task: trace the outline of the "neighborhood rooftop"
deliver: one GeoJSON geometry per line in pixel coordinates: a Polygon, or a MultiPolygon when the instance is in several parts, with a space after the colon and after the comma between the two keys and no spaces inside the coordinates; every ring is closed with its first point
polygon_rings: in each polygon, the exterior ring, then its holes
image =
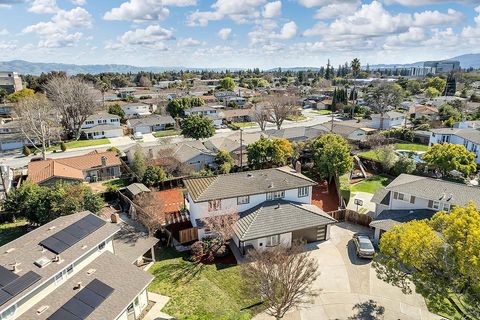
{"type": "Polygon", "coordinates": [[[277,168],[227,174],[210,177],[205,177],[189,178],[184,180],[185,185],[194,202],[200,202],[218,199],[231,198],[248,195],[259,194],[315,185],[317,183],[292,169],[288,167],[277,168]]]}

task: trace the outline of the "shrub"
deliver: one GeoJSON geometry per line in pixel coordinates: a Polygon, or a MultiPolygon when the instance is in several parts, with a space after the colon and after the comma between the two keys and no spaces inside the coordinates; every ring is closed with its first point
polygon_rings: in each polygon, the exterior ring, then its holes
{"type": "Polygon", "coordinates": [[[415,160],[409,157],[405,156],[401,156],[395,163],[393,168],[394,174],[399,175],[403,173],[409,174],[413,173],[416,169],[416,165],[417,165],[415,160]]]}
{"type": "Polygon", "coordinates": [[[389,171],[394,165],[398,156],[395,153],[395,147],[392,145],[388,145],[378,149],[376,152],[377,153],[377,157],[379,160],[382,166],[385,171],[389,171]]]}
{"type": "Polygon", "coordinates": [[[344,198],[345,203],[348,203],[351,195],[350,184],[348,173],[339,177],[339,185],[340,195],[343,200],[344,198]]]}
{"type": "Polygon", "coordinates": [[[192,260],[197,261],[201,261],[205,253],[204,252],[204,243],[201,241],[197,241],[191,245],[191,252],[192,260]]]}
{"type": "Polygon", "coordinates": [[[61,142],[60,145],[60,150],[61,148],[62,152],[65,152],[67,149],[67,144],[66,146],[65,142],[61,142]]]}
{"type": "Polygon", "coordinates": [[[31,155],[32,152],[31,151],[29,147],[25,145],[24,144],[23,149],[22,151],[23,155],[27,156],[31,155]]]}
{"type": "Polygon", "coordinates": [[[114,147],[108,147],[110,148],[106,149],[106,151],[114,152],[118,155],[116,156],[119,156],[121,155],[121,151],[118,148],[114,147]]]}

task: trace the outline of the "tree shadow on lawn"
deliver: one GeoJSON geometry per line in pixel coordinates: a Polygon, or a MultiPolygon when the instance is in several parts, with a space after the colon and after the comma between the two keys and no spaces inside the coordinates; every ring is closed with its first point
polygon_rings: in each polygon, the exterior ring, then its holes
{"type": "Polygon", "coordinates": [[[385,308],[377,303],[377,302],[371,299],[362,303],[356,303],[352,309],[357,313],[350,317],[349,316],[348,320],[380,320],[384,319],[385,308]]]}
{"type": "Polygon", "coordinates": [[[177,258],[181,258],[178,262],[170,263],[160,266],[154,270],[153,274],[156,278],[163,279],[171,279],[172,283],[176,284],[181,283],[186,284],[201,274],[205,266],[203,263],[192,262],[188,256],[184,254],[180,254],[175,257],[169,254],[162,256],[162,258],[167,258],[161,260],[168,260],[177,258]]]}

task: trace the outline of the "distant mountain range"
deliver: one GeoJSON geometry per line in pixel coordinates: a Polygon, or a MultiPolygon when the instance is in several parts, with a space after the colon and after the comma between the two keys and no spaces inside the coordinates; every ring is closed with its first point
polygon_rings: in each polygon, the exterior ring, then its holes
{"type": "MultiPolygon", "coordinates": [[[[29,74],[38,75],[43,72],[58,71],[64,71],[70,74],[86,73],[95,74],[106,72],[135,73],[142,71],[151,72],[177,71],[184,70],[198,70],[220,71],[228,69],[233,71],[242,70],[239,68],[202,68],[172,67],[158,67],[154,66],[148,67],[143,67],[128,65],[111,64],[95,65],[83,65],[55,63],[39,63],[20,60],[13,60],[11,61],[0,61],[0,70],[9,71],[15,71],[21,74],[29,74]]],[[[462,68],[480,68],[480,53],[475,54],[465,54],[445,60],[459,60],[462,68]]],[[[382,64],[370,65],[370,68],[399,67],[410,67],[423,65],[423,61],[413,63],[399,65],[393,64],[382,64]]],[[[296,71],[317,70],[320,67],[290,67],[286,68],[282,68],[282,70],[296,71]]],[[[278,68],[273,68],[268,71],[273,71],[278,70],[278,68]]]]}

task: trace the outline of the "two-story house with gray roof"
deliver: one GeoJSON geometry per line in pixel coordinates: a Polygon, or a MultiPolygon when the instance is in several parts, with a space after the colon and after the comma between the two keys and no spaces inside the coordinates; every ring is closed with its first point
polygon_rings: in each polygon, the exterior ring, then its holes
{"type": "Polygon", "coordinates": [[[150,253],[149,261],[153,261],[152,248],[158,240],[143,233],[134,232],[130,237],[131,229],[124,226],[106,221],[87,211],[57,218],[56,219],[0,247],[0,319],[5,320],[21,319],[38,320],[47,320],[86,319],[90,320],[109,319],[121,320],[138,319],[148,304],[148,295],[147,288],[154,277],[145,272],[142,256],[150,253]]]}
{"type": "Polygon", "coordinates": [[[120,116],[111,114],[105,112],[101,112],[96,114],[89,116],[83,124],[81,128],[84,135],[89,139],[114,138],[123,136],[123,128],[121,127],[120,116]]]}
{"type": "Polygon", "coordinates": [[[476,157],[475,162],[480,165],[480,128],[446,128],[434,129],[430,130],[431,134],[429,144],[430,146],[437,143],[448,143],[464,145],[466,149],[474,153],[476,157]]]}
{"type": "Polygon", "coordinates": [[[401,174],[386,187],[378,189],[371,200],[376,205],[375,214],[375,219],[371,222],[370,226],[375,228],[375,240],[378,242],[382,233],[389,230],[395,225],[414,220],[419,220],[432,217],[438,211],[445,211],[449,212],[455,206],[466,206],[470,201],[480,206],[480,188],[452,182],[426,177],[405,174],[401,174]]]}
{"type": "Polygon", "coordinates": [[[239,212],[240,218],[234,227],[235,233],[233,241],[243,254],[250,247],[259,250],[280,244],[289,246],[293,241],[300,240],[309,242],[325,240],[329,238],[329,226],[336,221],[319,208],[311,204],[312,187],[317,183],[289,167],[276,168],[220,175],[209,177],[201,177],[184,179],[184,183],[187,189],[186,203],[193,226],[198,228],[198,235],[200,239],[209,234],[209,230],[204,229],[204,220],[212,216],[239,212]]]}

